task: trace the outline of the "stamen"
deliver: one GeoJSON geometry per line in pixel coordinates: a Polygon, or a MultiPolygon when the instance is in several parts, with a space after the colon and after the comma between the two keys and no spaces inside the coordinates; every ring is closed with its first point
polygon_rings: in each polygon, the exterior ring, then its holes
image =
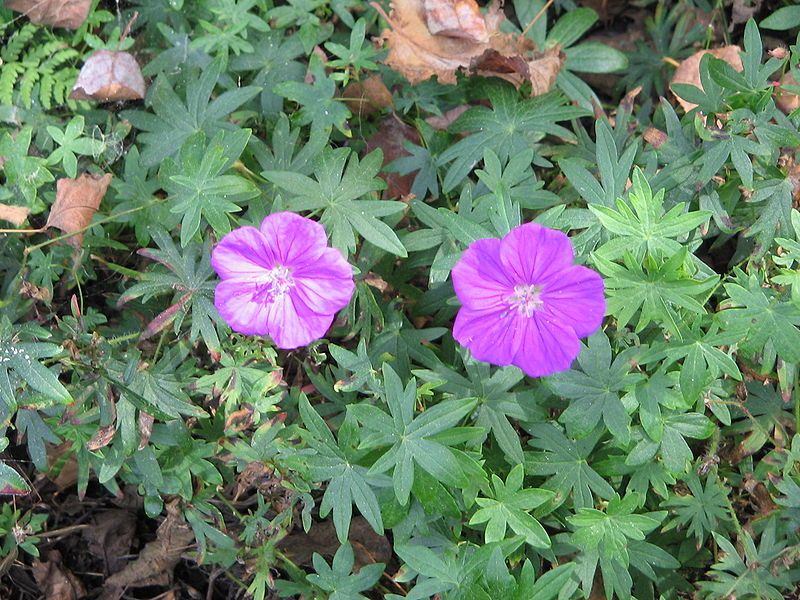
{"type": "Polygon", "coordinates": [[[545,304],[541,298],[542,287],[535,285],[525,285],[521,284],[514,287],[514,293],[509,296],[506,301],[511,308],[516,310],[521,314],[529,318],[545,304]]]}
{"type": "Polygon", "coordinates": [[[264,283],[259,284],[253,298],[254,300],[266,303],[272,303],[279,299],[289,292],[295,285],[290,269],[282,265],[278,264],[268,271],[264,283]]]}

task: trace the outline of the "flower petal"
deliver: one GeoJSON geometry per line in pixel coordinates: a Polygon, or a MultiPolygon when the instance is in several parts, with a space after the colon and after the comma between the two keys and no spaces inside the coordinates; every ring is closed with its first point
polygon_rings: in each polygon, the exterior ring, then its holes
{"type": "Polygon", "coordinates": [[[481,311],[463,307],[459,310],[454,324],[453,333],[454,338],[462,345],[468,348],[473,358],[477,360],[501,366],[511,364],[522,343],[525,330],[524,318],[515,311],[502,310],[498,311],[481,311]]]}
{"type": "Polygon", "coordinates": [[[280,264],[290,267],[294,267],[316,261],[328,244],[327,236],[322,225],[312,220],[290,212],[279,212],[267,216],[262,222],[260,229],[272,251],[280,264]]]}
{"type": "Polygon", "coordinates": [[[289,350],[305,346],[318,339],[322,338],[330,327],[334,318],[334,314],[321,315],[313,312],[298,299],[292,291],[288,294],[283,295],[267,306],[268,314],[269,334],[278,348],[289,350]]]}
{"type": "Polygon", "coordinates": [[[545,317],[539,313],[526,320],[526,327],[522,342],[513,363],[524,371],[530,377],[541,377],[569,369],[574,359],[578,356],[581,347],[577,336],[571,327],[562,325],[545,317]]]}
{"type": "Polygon", "coordinates": [[[316,262],[303,265],[292,272],[296,287],[294,291],[311,311],[318,314],[334,314],[349,304],[355,287],[352,267],[337,249],[327,247],[316,262]]]}
{"type": "Polygon", "coordinates": [[[254,301],[253,298],[257,288],[256,283],[232,279],[228,279],[218,283],[215,289],[215,306],[224,320],[234,331],[249,335],[267,335],[269,331],[268,312],[264,303],[254,301]]]}
{"type": "Polygon", "coordinates": [[[274,266],[276,258],[263,234],[256,228],[247,226],[236,229],[225,235],[213,250],[211,260],[212,266],[219,276],[224,279],[235,278],[250,279],[264,275],[266,271],[274,266]]]}
{"type": "Polygon", "coordinates": [[[505,269],[500,258],[501,241],[493,238],[475,240],[464,252],[462,256],[453,268],[451,273],[454,289],[459,300],[464,307],[476,310],[501,310],[505,304],[505,300],[512,292],[514,283],[506,277],[505,269]]]}
{"type": "Polygon", "coordinates": [[[586,337],[598,330],[601,325],[605,312],[604,284],[601,276],[590,269],[582,266],[573,266],[562,273],[558,279],[553,280],[544,286],[541,297],[544,303],[542,312],[546,317],[564,325],[572,326],[578,337],[586,337]]]}
{"type": "Polygon", "coordinates": [[[540,285],[551,279],[560,277],[563,270],[572,266],[574,258],[573,248],[568,236],[562,232],[544,227],[536,223],[528,223],[511,230],[501,241],[500,256],[503,266],[516,283],[540,285]]]}

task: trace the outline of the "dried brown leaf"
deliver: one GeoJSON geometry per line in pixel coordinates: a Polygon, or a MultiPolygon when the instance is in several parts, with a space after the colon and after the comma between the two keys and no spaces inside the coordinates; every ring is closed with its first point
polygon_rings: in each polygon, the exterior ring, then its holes
{"type": "Polygon", "coordinates": [[[526,37],[500,32],[500,25],[504,18],[499,2],[493,2],[485,16],[481,14],[472,0],[393,0],[391,15],[385,16],[391,28],[382,31],[381,39],[385,40],[390,50],[385,63],[415,84],[436,76],[440,83],[455,84],[457,71],[461,70],[480,75],[501,77],[519,86],[526,81],[531,81],[533,95],[544,93],[550,89],[563,63],[559,50],[553,49],[544,54],[534,52],[531,42],[526,37]]]}
{"type": "MultiPolygon", "coordinates": [[[[699,66],[702,58],[705,54],[711,54],[717,58],[722,59],[738,71],[742,71],[743,67],[739,53],[740,49],[739,46],[733,45],[707,50],[700,50],[680,63],[673,76],[671,81],[671,85],[677,83],[694,85],[702,90],[703,88],[700,78],[699,66]]],[[[678,102],[686,112],[698,106],[683,99],[672,90],[678,102]]]]}
{"type": "Polygon", "coordinates": [[[167,503],[167,517],[158,528],[156,539],[145,545],[137,559],[126,565],[123,569],[106,580],[100,600],[119,600],[127,587],[137,587],[168,584],[175,566],[194,539],[194,534],[183,518],[177,500],[167,503]]]}
{"type": "Polygon", "coordinates": [[[48,288],[36,286],[28,281],[23,280],[20,289],[20,294],[25,297],[38,301],[49,303],[52,299],[52,293],[48,288]]]}
{"type": "MultiPolygon", "coordinates": [[[[389,115],[380,124],[378,131],[367,140],[366,152],[370,152],[375,149],[379,148],[383,151],[384,166],[399,158],[410,155],[403,146],[403,141],[408,140],[416,144],[420,144],[420,138],[417,130],[402,121],[394,115],[389,115]]],[[[415,177],[415,172],[404,175],[394,172],[383,171],[381,175],[388,185],[381,196],[385,199],[392,198],[400,198],[409,194],[415,177]]]]}
{"type": "Polygon", "coordinates": [[[136,60],[130,53],[102,49],[94,52],[86,61],[81,70],[69,98],[81,100],[114,101],[135,100],[144,98],[146,91],[146,85],[139,66],[136,60]]]}
{"type": "Polygon", "coordinates": [[[437,130],[444,131],[467,110],[471,107],[465,104],[454,107],[440,116],[434,116],[426,118],[425,121],[432,127],[437,130]]]}
{"type": "Polygon", "coordinates": [[[30,212],[29,208],[20,206],[8,205],[0,203],[0,220],[10,221],[13,225],[18,226],[22,225],[26,220],[30,212]]]}
{"type": "Polygon", "coordinates": [[[154,416],[140,410],[138,417],[138,422],[140,433],[140,442],[138,448],[140,450],[144,449],[149,442],[154,422],[154,416]]]}
{"type": "Polygon", "coordinates": [[[40,590],[46,600],[80,600],[87,595],[85,587],[77,577],[62,565],[61,553],[56,550],[51,550],[48,554],[48,560],[44,562],[34,559],[32,566],[33,575],[40,590]]]}
{"type": "Polygon", "coordinates": [[[88,227],[106,192],[113,176],[109,173],[99,177],[84,173],[78,179],[69,179],[65,178],[57,180],[57,188],[56,199],[51,209],[45,228],[55,227],[68,234],[75,234],[68,239],[70,244],[79,247],[83,237],[83,230],[88,227]]]}
{"type": "Polygon", "coordinates": [[[361,81],[352,81],[342,92],[343,100],[353,113],[361,117],[367,117],[388,107],[392,107],[393,101],[392,95],[379,75],[375,74],[361,81]]]}
{"type": "MultiPolygon", "coordinates": [[[[311,563],[312,556],[315,552],[326,557],[332,557],[340,546],[333,523],[329,520],[324,522],[314,523],[309,532],[298,531],[291,533],[278,543],[278,548],[296,563],[302,565],[306,565],[311,563]]],[[[363,517],[357,516],[352,519],[348,539],[354,550],[356,570],[365,565],[376,563],[388,563],[392,556],[391,545],[386,537],[377,534],[363,517]]]]}
{"type": "Polygon", "coordinates": [[[118,509],[111,509],[96,514],[93,518],[91,526],[83,530],[83,537],[86,541],[88,550],[93,556],[103,559],[109,574],[113,574],[124,568],[127,562],[125,558],[130,552],[136,528],[136,515],[128,510],[118,509]]]}
{"type": "Polygon", "coordinates": [[[484,19],[477,4],[474,0],[423,0],[423,6],[427,28],[431,34],[465,39],[477,43],[486,43],[489,37],[484,19]]]}
{"type": "Polygon", "coordinates": [[[800,107],[800,95],[787,90],[784,86],[792,86],[797,87],[798,83],[791,73],[787,72],[780,80],[780,86],[777,88],[775,101],[778,108],[785,113],[788,114],[800,107]]]}
{"type": "Polygon", "coordinates": [[[22,13],[29,18],[31,22],[56,27],[63,27],[73,29],[78,29],[86,19],[93,0],[6,0],[5,4],[6,8],[22,13]]]}

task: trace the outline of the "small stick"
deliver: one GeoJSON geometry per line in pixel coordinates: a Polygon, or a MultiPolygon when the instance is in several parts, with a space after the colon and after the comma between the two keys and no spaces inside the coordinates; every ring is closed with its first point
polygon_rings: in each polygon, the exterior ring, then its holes
{"type": "Polygon", "coordinates": [[[543,15],[552,4],[554,0],[548,0],[546,3],[538,12],[528,24],[523,31],[521,35],[524,38],[533,26],[543,15]]]}

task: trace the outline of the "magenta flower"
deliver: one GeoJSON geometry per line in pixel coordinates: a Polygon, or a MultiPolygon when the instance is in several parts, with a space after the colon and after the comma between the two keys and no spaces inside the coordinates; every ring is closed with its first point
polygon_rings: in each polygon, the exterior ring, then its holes
{"type": "Polygon", "coordinates": [[[468,348],[474,359],[503,366],[513,364],[530,376],[544,376],[568,369],[580,350],[579,338],[590,336],[600,327],[605,310],[603,279],[595,272],[573,263],[574,257],[571,242],[564,233],[532,223],[513,228],[503,239],[480,239],[470,245],[451,272],[456,294],[462,305],[456,318],[453,334],[457,341],[468,348]]]}
{"type": "Polygon", "coordinates": [[[215,306],[222,317],[234,331],[251,335],[269,335],[277,347],[284,349],[298,348],[324,336],[338,311],[348,305],[355,287],[351,267],[338,250],[328,247],[326,232],[319,223],[290,212],[281,212],[266,216],[259,229],[249,226],[241,227],[224,236],[212,253],[211,264],[222,280],[215,289],[215,306]]]}

